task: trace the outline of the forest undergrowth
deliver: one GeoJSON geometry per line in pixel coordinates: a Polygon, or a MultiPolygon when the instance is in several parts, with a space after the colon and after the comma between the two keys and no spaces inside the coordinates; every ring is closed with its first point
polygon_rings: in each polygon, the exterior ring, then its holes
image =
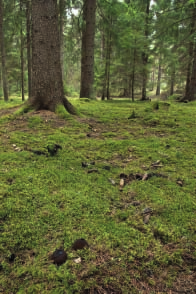
{"type": "Polygon", "coordinates": [[[46,111],[24,113],[17,99],[7,104],[0,101],[0,285],[0,293],[68,293],[192,293],[196,293],[196,159],[195,151],[196,141],[196,103],[158,102],[132,102],[124,100],[114,100],[105,102],[73,99],[72,104],[80,111],[80,116],[71,116],[59,107],[56,114],[46,111]],[[50,257],[57,248],[64,248],[68,257],[65,263],[59,266],[55,265],[50,257]],[[83,237],[90,246],[82,250],[72,250],[74,241],[83,237]],[[61,148],[55,149],[58,144],[61,148]]]}

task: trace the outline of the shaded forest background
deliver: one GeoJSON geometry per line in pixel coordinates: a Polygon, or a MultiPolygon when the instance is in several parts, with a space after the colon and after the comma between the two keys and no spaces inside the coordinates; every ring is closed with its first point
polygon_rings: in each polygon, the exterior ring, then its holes
{"type": "MultiPolygon", "coordinates": [[[[196,100],[196,48],[195,44],[196,32],[196,6],[195,0],[166,0],[150,1],[138,0],[134,1],[128,0],[123,1],[113,0],[82,1],[78,0],[58,0],[60,42],[61,46],[61,62],[65,95],[74,97],[79,95],[81,97],[109,99],[115,97],[139,98],[143,100],[148,99],[148,95],[161,95],[164,99],[176,93],[180,95],[180,100],[196,100]],[[90,52],[92,61],[91,68],[93,72],[90,78],[81,71],[81,61],[85,64],[85,52],[90,52]],[[95,28],[90,28],[92,34],[91,38],[85,40],[84,32],[89,23],[89,16],[91,23],[95,23],[95,28]],[[88,83],[92,89],[85,95],[81,87],[88,83]],[[89,5],[93,5],[96,11],[94,21],[90,11],[89,5]]],[[[32,56],[31,51],[31,1],[0,0],[0,28],[1,54],[0,97],[8,101],[8,96],[15,94],[25,99],[25,95],[30,95],[31,87],[32,56]]]]}

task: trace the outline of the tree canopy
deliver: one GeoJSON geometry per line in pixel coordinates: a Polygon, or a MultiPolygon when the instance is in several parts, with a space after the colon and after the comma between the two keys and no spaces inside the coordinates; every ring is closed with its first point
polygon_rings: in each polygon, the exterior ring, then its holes
{"type": "MultiPolygon", "coordinates": [[[[58,32],[60,36],[60,55],[64,92],[68,96],[78,96],[91,98],[100,97],[109,99],[113,96],[135,98],[135,94],[140,93],[140,99],[147,99],[147,92],[156,90],[157,96],[164,91],[167,96],[173,95],[175,91],[180,91],[186,100],[195,100],[195,69],[196,59],[195,52],[196,14],[196,0],[168,1],[159,0],[155,1],[138,1],[98,0],[93,2],[85,0],[70,1],[58,0],[58,32]],[[91,27],[92,32],[90,40],[88,31],[86,38],[84,34],[85,30],[89,25],[90,21],[94,24],[94,28],[91,27]],[[90,2],[89,10],[94,6],[92,14],[85,9],[90,2]],[[89,65],[91,73],[87,78],[89,65]],[[84,91],[88,83],[88,91],[84,91]],[[86,19],[90,14],[92,19],[86,19]],[[84,63],[86,67],[84,72],[84,63]]],[[[10,0],[6,1],[1,0],[1,21],[0,25],[1,41],[1,82],[0,95],[8,98],[8,93],[31,93],[32,53],[32,44],[31,35],[32,25],[31,4],[37,1],[10,0]]]]}

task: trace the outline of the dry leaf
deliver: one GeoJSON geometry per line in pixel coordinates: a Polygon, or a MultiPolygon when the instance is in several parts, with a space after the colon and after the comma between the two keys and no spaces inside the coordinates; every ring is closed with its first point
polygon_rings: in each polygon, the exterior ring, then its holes
{"type": "Polygon", "coordinates": [[[112,185],[115,185],[116,184],[114,180],[110,178],[108,179],[112,185]]]}
{"type": "Polygon", "coordinates": [[[177,184],[182,187],[183,185],[183,181],[179,180],[178,179],[177,184]]]}
{"type": "Polygon", "coordinates": [[[123,178],[121,178],[120,181],[120,187],[124,187],[125,182],[123,178]]]}
{"type": "Polygon", "coordinates": [[[17,146],[14,150],[18,152],[20,152],[22,150],[18,147],[17,146]]]}
{"type": "Polygon", "coordinates": [[[77,264],[81,263],[81,258],[80,257],[76,259],[74,259],[74,262],[77,264]]]}
{"type": "Polygon", "coordinates": [[[148,179],[148,175],[149,174],[145,173],[142,178],[142,181],[144,181],[148,179]]]}

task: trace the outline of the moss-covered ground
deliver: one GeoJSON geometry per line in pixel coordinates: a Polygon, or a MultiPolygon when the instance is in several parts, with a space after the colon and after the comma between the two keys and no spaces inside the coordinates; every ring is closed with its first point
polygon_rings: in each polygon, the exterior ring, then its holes
{"type": "Polygon", "coordinates": [[[56,114],[45,111],[24,113],[22,108],[14,108],[21,103],[16,99],[6,104],[0,100],[0,293],[57,293],[116,293],[196,293],[196,132],[196,103],[158,102],[133,102],[122,100],[104,102],[72,99],[79,112],[80,116],[71,116],[59,107],[56,114]],[[62,247],[67,251],[68,259],[63,265],[57,267],[50,258],[53,251],[62,247]],[[77,238],[84,238],[91,246],[87,249],[73,252],[72,245],[77,238]],[[47,152],[47,145],[59,144],[62,148],[53,157],[47,152]],[[45,154],[38,155],[33,152],[40,151],[45,154]]]}

